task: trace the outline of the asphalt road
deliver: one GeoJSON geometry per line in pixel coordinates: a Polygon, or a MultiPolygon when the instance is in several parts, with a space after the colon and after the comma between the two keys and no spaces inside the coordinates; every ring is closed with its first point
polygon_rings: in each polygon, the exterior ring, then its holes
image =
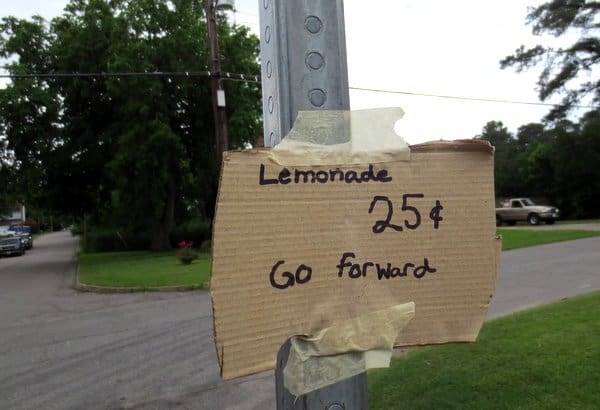
{"type": "MultiPolygon", "coordinates": [[[[0,409],[274,409],[274,382],[272,373],[268,372],[226,383],[220,380],[212,336],[212,314],[209,294],[205,292],[103,295],[77,292],[71,289],[75,268],[76,240],[64,231],[41,237],[24,257],[0,258],[0,409]]],[[[488,317],[494,317],[537,304],[600,289],[600,237],[577,241],[504,252],[495,295],[488,317]]]]}
{"type": "Polygon", "coordinates": [[[209,294],[205,292],[171,293],[146,293],[111,295],[79,293],[71,289],[75,267],[76,240],[65,231],[41,237],[35,243],[34,249],[22,257],[0,258],[0,409],[178,409],[270,409],[274,394],[273,379],[270,373],[225,383],[220,380],[212,332],[212,313],[209,294]]]}

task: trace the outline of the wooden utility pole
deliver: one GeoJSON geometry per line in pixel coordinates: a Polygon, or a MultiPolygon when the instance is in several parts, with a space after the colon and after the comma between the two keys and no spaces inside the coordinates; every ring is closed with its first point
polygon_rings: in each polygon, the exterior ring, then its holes
{"type": "Polygon", "coordinates": [[[210,58],[210,75],[212,100],[216,142],[217,162],[218,169],[220,170],[224,151],[228,150],[228,135],[225,93],[222,87],[220,56],[218,41],[216,15],[218,0],[204,0],[204,7],[207,20],[210,58]]]}

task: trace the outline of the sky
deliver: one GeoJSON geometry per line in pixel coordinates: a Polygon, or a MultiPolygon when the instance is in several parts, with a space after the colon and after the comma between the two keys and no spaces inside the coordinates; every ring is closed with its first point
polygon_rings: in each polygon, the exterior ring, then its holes
{"type": "MultiPolygon", "coordinates": [[[[552,39],[533,36],[530,27],[525,24],[527,7],[542,4],[544,0],[380,0],[374,2],[359,0],[345,0],[344,5],[351,109],[363,109],[383,107],[401,107],[405,113],[404,118],[397,123],[396,130],[409,143],[443,139],[469,139],[480,133],[484,125],[491,120],[502,121],[513,134],[521,126],[531,122],[539,122],[551,107],[530,105],[472,101],[357,90],[352,88],[364,88],[413,93],[535,103],[539,101],[535,89],[539,69],[518,73],[511,69],[500,70],[499,61],[522,45],[546,44],[552,39]]],[[[67,0],[0,0],[0,16],[13,15],[26,18],[38,13],[48,19],[61,14],[67,0]]],[[[259,33],[258,10],[260,0],[236,0],[235,23],[248,25],[255,33],[259,33]]],[[[548,102],[558,102],[560,98],[556,98],[548,102]]]]}

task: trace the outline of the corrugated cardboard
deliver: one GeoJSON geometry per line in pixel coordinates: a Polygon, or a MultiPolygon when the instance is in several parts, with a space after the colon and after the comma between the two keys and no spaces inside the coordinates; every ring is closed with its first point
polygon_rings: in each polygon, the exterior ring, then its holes
{"type": "Polygon", "coordinates": [[[474,341],[483,322],[494,288],[499,255],[499,240],[495,237],[493,155],[490,145],[480,141],[426,143],[411,147],[410,160],[346,166],[295,167],[276,164],[269,160],[268,149],[225,153],[214,227],[211,292],[213,302],[215,341],[223,379],[229,379],[273,368],[278,350],[286,339],[295,335],[312,334],[339,321],[407,302],[415,302],[415,316],[396,340],[396,346],[419,345],[474,341]],[[388,217],[388,205],[394,210],[388,224],[383,223],[388,217]],[[384,272],[378,274],[375,264],[384,272]]]}

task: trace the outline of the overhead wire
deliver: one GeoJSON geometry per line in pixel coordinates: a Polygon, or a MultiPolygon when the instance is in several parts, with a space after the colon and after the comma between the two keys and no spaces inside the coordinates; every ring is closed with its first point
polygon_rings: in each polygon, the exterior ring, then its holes
{"type": "MultiPolygon", "coordinates": [[[[348,88],[352,90],[374,92],[392,94],[397,94],[413,96],[429,97],[438,98],[459,100],[474,101],[495,103],[528,105],[543,106],[551,107],[560,105],[560,104],[537,102],[530,102],[510,100],[483,98],[474,97],[456,96],[436,94],[389,90],[361,87],[351,87],[348,88]]],[[[584,108],[595,109],[595,106],[583,105],[574,105],[575,108],[584,108]]]]}
{"type": "MultiPolygon", "coordinates": [[[[207,70],[201,71],[172,71],[174,72],[160,71],[128,72],[104,72],[82,73],[77,72],[69,73],[59,73],[55,72],[43,73],[5,74],[0,74],[0,78],[18,79],[21,78],[97,78],[120,77],[146,76],[149,77],[217,77],[224,80],[261,83],[261,76],[254,74],[243,74],[226,72],[222,72],[220,75],[207,70]]],[[[436,98],[495,103],[527,105],[553,107],[560,104],[537,102],[533,102],[499,99],[449,95],[429,93],[425,93],[383,89],[366,87],[360,87],[350,86],[349,90],[413,96],[436,98]]],[[[575,105],[574,108],[591,109],[599,108],[591,105],[575,105]]],[[[0,68],[7,70],[6,66],[0,68]]]]}
{"type": "Polygon", "coordinates": [[[158,71],[130,72],[103,72],[81,73],[77,72],[69,73],[49,72],[51,73],[34,73],[12,74],[0,74],[0,78],[18,79],[21,78],[90,78],[125,77],[141,76],[154,77],[217,77],[225,80],[261,83],[260,75],[253,75],[225,72],[219,74],[205,70],[203,71],[176,71],[172,72],[158,71]]]}

